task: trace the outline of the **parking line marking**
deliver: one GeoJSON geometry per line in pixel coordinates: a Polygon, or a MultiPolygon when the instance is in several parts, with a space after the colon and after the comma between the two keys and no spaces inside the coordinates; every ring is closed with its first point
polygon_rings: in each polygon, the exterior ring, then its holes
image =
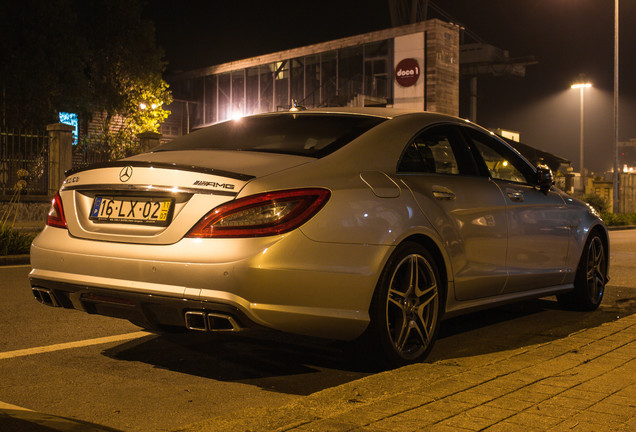
{"type": "MultiPolygon", "coordinates": [[[[88,423],[78,420],[71,419],[34,411],[23,407],[17,406],[0,401],[0,419],[15,419],[22,425],[18,430],[29,430],[39,426],[37,430],[43,430],[59,432],[101,432],[116,431],[113,429],[88,423]]],[[[13,423],[9,422],[10,426],[13,423]]]]}
{"type": "Polygon", "coordinates": [[[9,410],[26,411],[32,411],[32,410],[14,405],[13,405],[0,401],[0,410],[9,410]]]}
{"type": "Polygon", "coordinates": [[[84,347],[115,342],[119,342],[139,338],[154,334],[146,331],[139,331],[136,332],[112,336],[90,339],[75,342],[63,343],[46,346],[3,352],[0,352],[0,360],[51,352],[68,349],[84,347]]]}

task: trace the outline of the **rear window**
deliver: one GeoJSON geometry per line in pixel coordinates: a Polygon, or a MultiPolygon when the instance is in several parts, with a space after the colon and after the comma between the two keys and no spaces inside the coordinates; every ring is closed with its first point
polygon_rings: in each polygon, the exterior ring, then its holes
{"type": "Polygon", "coordinates": [[[385,120],[384,118],[355,115],[338,115],[285,113],[272,115],[249,117],[216,124],[182,137],[153,149],[153,151],[196,150],[216,149],[221,150],[236,150],[281,153],[315,157],[319,158],[331,153],[385,120]]]}

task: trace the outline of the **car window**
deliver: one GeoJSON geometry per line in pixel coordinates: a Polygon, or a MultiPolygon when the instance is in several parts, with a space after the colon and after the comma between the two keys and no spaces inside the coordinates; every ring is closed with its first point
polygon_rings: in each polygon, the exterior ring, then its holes
{"type": "Polygon", "coordinates": [[[487,135],[471,128],[467,129],[474,146],[481,156],[492,178],[496,179],[522,183],[531,183],[531,173],[525,163],[521,160],[509,149],[487,135]]]}
{"type": "Polygon", "coordinates": [[[384,118],[356,115],[319,114],[309,113],[302,114],[282,113],[273,115],[247,117],[215,124],[157,147],[152,151],[197,150],[209,149],[255,151],[281,153],[317,157],[323,157],[342,147],[365,132],[383,122],[384,118]]]}
{"type": "Polygon", "coordinates": [[[456,175],[461,174],[474,174],[473,164],[461,137],[452,125],[441,125],[426,130],[416,136],[406,149],[398,166],[398,172],[415,172],[456,175]]]}

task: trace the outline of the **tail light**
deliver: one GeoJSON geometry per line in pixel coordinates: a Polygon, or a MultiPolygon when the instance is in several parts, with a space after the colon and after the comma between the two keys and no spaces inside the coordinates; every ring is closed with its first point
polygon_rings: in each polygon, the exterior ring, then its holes
{"type": "Polygon", "coordinates": [[[243,237],[257,237],[281,234],[292,230],[302,225],[317,213],[325,204],[330,196],[330,190],[313,188],[286,190],[259,194],[250,196],[226,203],[214,209],[196,224],[186,236],[192,238],[220,238],[243,237]]]}
{"type": "Polygon", "coordinates": [[[53,199],[51,203],[51,207],[48,214],[46,225],[50,226],[67,229],[67,225],[64,214],[61,198],[58,191],[53,199]]]}

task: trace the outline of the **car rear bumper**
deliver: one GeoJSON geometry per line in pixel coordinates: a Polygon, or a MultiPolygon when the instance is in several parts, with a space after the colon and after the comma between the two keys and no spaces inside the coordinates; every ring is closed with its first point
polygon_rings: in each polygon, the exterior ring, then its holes
{"type": "Polygon", "coordinates": [[[250,319],[239,309],[228,304],[188,299],[179,299],[158,295],[109,290],[96,287],[58,282],[31,277],[30,280],[35,298],[46,305],[80,310],[88,313],[126,319],[142,327],[151,329],[182,328],[207,331],[236,331],[262,327],[250,319]],[[187,314],[201,314],[202,319],[186,319],[187,314]],[[216,316],[218,325],[213,323],[216,316]]]}
{"type": "Polygon", "coordinates": [[[369,322],[368,308],[384,259],[391,252],[389,247],[314,242],[298,232],[267,239],[246,239],[239,251],[225,248],[228,243],[216,240],[185,239],[173,245],[148,245],[105,243],[95,250],[96,242],[71,237],[64,229],[49,228],[35,240],[31,250],[32,271],[30,275],[32,288],[49,290],[60,306],[98,314],[128,319],[145,327],[200,327],[221,314],[224,328],[238,330],[256,327],[264,327],[292,333],[336,339],[351,340],[363,333],[369,322]]]}

